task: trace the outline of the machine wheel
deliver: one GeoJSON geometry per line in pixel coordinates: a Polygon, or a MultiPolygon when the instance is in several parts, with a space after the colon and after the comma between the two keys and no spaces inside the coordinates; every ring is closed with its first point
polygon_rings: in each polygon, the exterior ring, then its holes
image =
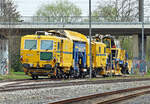
{"type": "Polygon", "coordinates": [[[74,75],[75,80],[76,79],[80,77],[80,73],[76,71],[75,71],[73,77],[74,75]]]}
{"type": "Polygon", "coordinates": [[[37,76],[36,74],[35,79],[38,79],[38,75],[37,76]]]}
{"type": "Polygon", "coordinates": [[[36,75],[32,75],[32,79],[38,79],[38,76],[36,75]]]}
{"type": "Polygon", "coordinates": [[[66,73],[64,76],[64,79],[68,79],[69,77],[68,73],[67,75],[66,73]]]}
{"type": "Polygon", "coordinates": [[[128,69],[127,71],[126,69],[126,74],[130,74],[128,69]]]}
{"type": "Polygon", "coordinates": [[[92,78],[96,78],[96,72],[94,70],[92,73],[92,78]]]}
{"type": "Polygon", "coordinates": [[[85,78],[86,77],[85,73],[82,73],[82,78],[85,78]]]}
{"type": "Polygon", "coordinates": [[[32,79],[35,79],[35,75],[32,75],[32,79]]]}
{"type": "Polygon", "coordinates": [[[103,75],[102,74],[103,78],[108,77],[108,75],[103,75]]]}

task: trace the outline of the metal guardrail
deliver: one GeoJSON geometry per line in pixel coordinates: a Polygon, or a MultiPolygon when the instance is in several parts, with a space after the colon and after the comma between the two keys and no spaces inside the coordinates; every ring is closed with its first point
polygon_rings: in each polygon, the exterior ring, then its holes
{"type": "MultiPolygon", "coordinates": [[[[72,23],[66,22],[68,23],[54,22],[0,22],[0,25],[87,25],[90,23],[86,22],[81,22],[83,23],[80,22],[72,23]]],[[[92,22],[93,25],[142,25],[142,23],[140,22],[92,22]]],[[[150,22],[147,23],[143,23],[146,25],[148,24],[149,26],[150,22]]]]}
{"type": "MultiPolygon", "coordinates": [[[[66,16],[60,17],[59,16],[53,17],[49,17],[33,16],[24,16],[20,17],[20,18],[16,20],[15,18],[10,18],[10,17],[8,18],[0,17],[0,25],[43,25],[41,24],[46,25],[51,25],[49,24],[58,25],[63,24],[66,25],[64,24],[78,25],[76,24],[81,25],[85,25],[89,24],[88,21],[88,16],[74,16],[70,17],[66,16]]],[[[126,21],[124,20],[118,20],[118,21],[114,19],[114,20],[107,19],[107,17],[97,17],[93,16],[92,19],[92,24],[107,24],[107,25],[111,24],[115,25],[120,24],[136,24],[134,25],[138,24],[138,25],[143,23],[139,22],[138,23],[138,19],[136,16],[135,18],[131,17],[133,19],[131,20],[126,21]]],[[[145,23],[143,24],[150,24],[150,17],[148,16],[149,17],[145,17],[145,23]]]]}

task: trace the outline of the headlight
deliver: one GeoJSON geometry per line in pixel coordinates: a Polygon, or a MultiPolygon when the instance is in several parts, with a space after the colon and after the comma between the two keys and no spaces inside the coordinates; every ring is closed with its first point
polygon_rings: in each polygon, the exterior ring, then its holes
{"type": "Polygon", "coordinates": [[[88,69],[83,69],[84,72],[88,71],[86,70],[88,69]]]}
{"type": "Polygon", "coordinates": [[[23,56],[20,56],[20,60],[23,61],[23,56]]]}
{"type": "Polygon", "coordinates": [[[31,68],[32,66],[33,68],[33,64],[29,64],[31,68]]]}

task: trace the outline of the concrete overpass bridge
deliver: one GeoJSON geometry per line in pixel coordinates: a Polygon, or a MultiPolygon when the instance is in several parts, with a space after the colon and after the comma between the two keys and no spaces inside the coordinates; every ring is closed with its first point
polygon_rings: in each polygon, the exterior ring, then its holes
{"type": "MultiPolygon", "coordinates": [[[[0,23],[0,31],[5,31],[3,30],[9,31],[7,30],[15,31],[19,31],[19,34],[17,35],[31,34],[35,33],[35,31],[47,30],[54,29],[67,29],[77,31],[82,33],[86,35],[88,35],[88,30],[89,26],[88,23],[44,23],[36,22],[38,23],[24,22],[13,22],[9,23],[5,22],[6,23],[0,23]]],[[[93,22],[92,25],[92,35],[94,35],[98,33],[105,34],[120,35],[126,35],[124,36],[130,35],[141,34],[142,32],[142,23],[140,22],[103,22],[99,23],[93,22]]],[[[150,35],[150,22],[146,23],[144,23],[144,34],[146,35],[150,35]]],[[[14,35],[13,33],[12,35],[14,35]]]]}

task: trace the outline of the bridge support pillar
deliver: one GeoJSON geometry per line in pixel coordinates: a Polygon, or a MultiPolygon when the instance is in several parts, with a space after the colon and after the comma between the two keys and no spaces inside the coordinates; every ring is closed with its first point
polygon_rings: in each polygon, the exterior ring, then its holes
{"type": "Polygon", "coordinates": [[[21,36],[16,36],[18,35],[13,36],[15,35],[11,36],[11,34],[8,39],[9,39],[9,45],[8,43],[9,51],[9,62],[10,66],[9,67],[10,69],[14,69],[14,71],[17,71],[18,70],[19,72],[20,68],[20,61],[19,63],[20,59],[19,61],[20,57],[20,46],[21,36]]]}
{"type": "Polygon", "coordinates": [[[8,41],[6,37],[0,34],[0,75],[4,75],[8,73],[9,69],[8,71],[8,41]]]}
{"type": "MultiPolygon", "coordinates": [[[[133,36],[133,57],[135,58],[142,59],[142,35],[140,34],[136,35],[138,34],[134,35],[133,36]]],[[[147,42],[147,38],[148,37],[144,36],[144,58],[146,54],[146,48],[147,44],[146,46],[147,42]]]]}
{"type": "MultiPolygon", "coordinates": [[[[142,34],[138,34],[138,48],[139,46],[138,51],[139,55],[138,53],[139,56],[139,59],[142,59],[142,34]]],[[[146,55],[146,46],[147,42],[147,38],[144,34],[144,58],[147,58],[145,57],[146,55]]]]}
{"type": "Polygon", "coordinates": [[[138,58],[139,56],[139,47],[138,43],[139,45],[138,36],[136,33],[134,36],[133,34],[133,56],[134,58],[138,58]]]}

